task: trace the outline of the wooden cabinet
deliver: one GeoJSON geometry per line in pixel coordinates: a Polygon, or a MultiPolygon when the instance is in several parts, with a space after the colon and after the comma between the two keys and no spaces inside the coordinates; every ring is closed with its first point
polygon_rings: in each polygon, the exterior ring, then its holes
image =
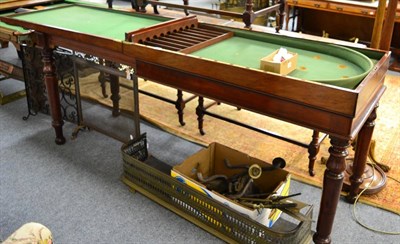
{"type": "MultiPolygon", "coordinates": [[[[369,2],[342,0],[287,0],[285,3],[286,25],[286,30],[288,30],[288,24],[290,19],[296,20],[292,26],[296,26],[295,31],[300,31],[304,33],[322,36],[325,33],[329,33],[329,37],[348,41],[356,39],[367,44],[371,41],[371,37],[375,18],[377,11],[378,1],[373,2],[369,2]],[[295,10],[293,16],[290,15],[293,8],[295,10]]],[[[395,23],[392,40],[392,46],[400,49],[400,2],[397,6],[395,18],[395,23]]]]}
{"type": "MultiPolygon", "coordinates": [[[[327,11],[339,13],[344,14],[356,15],[374,18],[377,10],[378,2],[370,2],[372,3],[356,1],[336,0],[327,1],[321,0],[286,0],[285,7],[286,17],[289,18],[289,12],[292,7],[296,7],[314,9],[319,9],[322,11],[327,11]]],[[[400,6],[397,12],[396,18],[400,21],[400,6]]]]}
{"type": "Polygon", "coordinates": [[[326,6],[332,11],[336,11],[341,13],[345,13],[361,15],[372,17],[375,17],[376,11],[376,9],[374,8],[369,8],[358,6],[349,5],[337,3],[331,2],[333,3],[330,3],[326,6]]]}
{"type": "Polygon", "coordinates": [[[329,3],[324,1],[306,0],[289,0],[286,2],[290,2],[293,4],[291,5],[298,6],[296,5],[302,6],[306,6],[312,8],[327,8],[327,7],[329,3]]]}

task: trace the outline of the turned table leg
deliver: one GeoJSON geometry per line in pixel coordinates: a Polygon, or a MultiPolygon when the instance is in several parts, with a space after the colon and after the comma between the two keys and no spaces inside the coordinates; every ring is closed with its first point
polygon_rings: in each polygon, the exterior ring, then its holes
{"type": "Polygon", "coordinates": [[[350,177],[350,181],[351,185],[350,188],[349,193],[346,198],[347,201],[353,204],[359,192],[359,188],[363,181],[362,177],[366,166],[366,162],[371,141],[375,124],[377,106],[376,106],[361,129],[357,137],[355,149],[355,153],[353,165],[353,173],[350,177]]]}
{"type": "Polygon", "coordinates": [[[9,42],[7,41],[0,40],[0,48],[7,48],[9,46],[9,42]]]}
{"type": "Polygon", "coordinates": [[[310,176],[314,176],[315,174],[314,167],[317,156],[318,153],[320,148],[319,137],[319,131],[315,130],[313,131],[312,140],[308,146],[309,160],[309,174],[310,176]]]}
{"type": "MultiPolygon", "coordinates": [[[[111,74],[107,74],[109,78],[110,84],[111,95],[110,98],[112,101],[113,106],[112,110],[112,114],[115,118],[116,117],[120,115],[120,111],[119,102],[121,98],[120,93],[120,84],[119,77],[115,75],[111,74]]],[[[106,66],[116,68],[117,66],[118,65],[114,63],[106,60],[105,63],[106,66]]]]}
{"type": "Polygon", "coordinates": [[[254,20],[254,16],[253,5],[254,5],[252,0],[246,0],[245,9],[244,13],[242,15],[242,19],[245,25],[245,28],[250,28],[253,20],[254,20]]]}
{"type": "Polygon", "coordinates": [[[349,140],[332,137],[331,140],[331,146],[329,150],[330,155],[327,162],[327,168],[324,173],[323,186],[320,208],[316,230],[316,232],[313,237],[314,243],[330,243],[331,241],[330,235],[332,231],[333,224],[338,202],[340,197],[344,176],[344,171],[346,166],[345,159],[348,154],[347,148],[348,148],[350,143],[349,140]]]}
{"type": "Polygon", "coordinates": [[[63,135],[63,128],[62,130],[63,123],[61,110],[59,93],[58,84],[58,80],[55,73],[55,66],[53,56],[53,50],[48,47],[44,47],[42,51],[42,60],[44,65],[43,68],[44,81],[46,86],[50,108],[52,119],[52,126],[54,127],[56,135],[56,139],[55,140],[56,144],[60,145],[65,143],[65,139],[63,135]]]}
{"type": "MultiPolygon", "coordinates": [[[[99,74],[98,79],[100,83],[103,97],[106,98],[108,97],[106,90],[106,76],[107,76],[105,72],[104,71],[100,71],[99,74]]],[[[104,60],[100,58],[99,59],[99,64],[102,65],[104,64],[104,60]]]]}
{"type": "Polygon", "coordinates": [[[203,124],[204,112],[203,114],[204,106],[204,98],[200,96],[199,95],[198,105],[196,109],[196,113],[198,122],[198,128],[200,132],[201,135],[205,135],[205,133],[203,129],[203,124]]]}
{"type": "Polygon", "coordinates": [[[183,113],[185,106],[185,101],[183,99],[183,94],[182,90],[177,89],[177,100],[175,104],[175,108],[177,109],[178,113],[179,122],[183,127],[185,124],[183,117],[184,111],[183,113]]]}

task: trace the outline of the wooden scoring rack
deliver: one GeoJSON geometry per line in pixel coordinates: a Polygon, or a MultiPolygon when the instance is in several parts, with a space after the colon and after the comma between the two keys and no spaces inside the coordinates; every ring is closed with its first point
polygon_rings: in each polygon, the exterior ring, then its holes
{"type": "Polygon", "coordinates": [[[222,30],[199,24],[196,16],[190,16],[184,18],[165,22],[158,25],[127,33],[126,34],[126,40],[134,43],[138,43],[184,53],[191,53],[205,47],[229,38],[233,36],[232,32],[222,30]]]}

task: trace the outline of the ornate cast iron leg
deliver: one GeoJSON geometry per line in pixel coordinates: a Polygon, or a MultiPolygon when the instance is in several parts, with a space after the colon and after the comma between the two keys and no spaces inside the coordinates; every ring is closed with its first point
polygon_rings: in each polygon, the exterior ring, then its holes
{"type": "Polygon", "coordinates": [[[314,130],[313,132],[312,139],[308,147],[309,159],[309,172],[310,176],[314,176],[315,175],[314,168],[315,160],[320,148],[319,139],[319,131],[314,130]]]}
{"type": "Polygon", "coordinates": [[[177,89],[177,100],[175,104],[175,106],[178,111],[179,122],[183,127],[185,124],[185,123],[183,119],[183,111],[185,107],[185,101],[183,101],[183,94],[182,90],[177,89]]]}
{"type": "Polygon", "coordinates": [[[347,148],[349,147],[350,141],[333,137],[331,139],[331,146],[329,150],[330,155],[327,162],[327,168],[324,174],[323,187],[320,208],[316,230],[316,232],[313,237],[314,243],[330,243],[331,241],[330,236],[333,224],[337,206],[339,200],[343,182],[345,166],[345,159],[348,154],[347,148]]]}
{"type": "Polygon", "coordinates": [[[196,109],[196,113],[198,122],[198,128],[200,132],[201,135],[205,135],[205,132],[203,130],[203,124],[204,112],[203,114],[204,106],[204,98],[200,96],[199,95],[198,105],[196,109]]]}
{"type": "Polygon", "coordinates": [[[357,138],[355,150],[355,155],[353,165],[353,174],[350,178],[351,185],[349,193],[346,198],[348,202],[354,203],[356,197],[359,192],[359,187],[363,182],[362,176],[364,172],[366,166],[366,162],[368,154],[372,136],[375,124],[377,105],[363,126],[360,131],[357,138]]]}
{"type": "Polygon", "coordinates": [[[55,66],[53,56],[53,50],[45,46],[42,51],[42,60],[44,65],[43,68],[44,80],[46,85],[50,107],[52,119],[52,125],[55,129],[56,137],[55,142],[60,145],[65,143],[65,139],[63,135],[63,131],[62,129],[63,123],[61,111],[59,94],[58,85],[58,81],[55,72],[55,66]]]}

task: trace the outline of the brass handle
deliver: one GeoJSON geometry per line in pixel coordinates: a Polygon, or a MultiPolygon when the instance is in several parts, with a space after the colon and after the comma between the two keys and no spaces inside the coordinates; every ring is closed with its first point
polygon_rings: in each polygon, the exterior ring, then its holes
{"type": "Polygon", "coordinates": [[[341,7],[337,7],[335,8],[339,11],[343,11],[343,8],[341,7]]]}
{"type": "Polygon", "coordinates": [[[320,4],[314,4],[315,7],[319,8],[320,6],[320,4]]]}

